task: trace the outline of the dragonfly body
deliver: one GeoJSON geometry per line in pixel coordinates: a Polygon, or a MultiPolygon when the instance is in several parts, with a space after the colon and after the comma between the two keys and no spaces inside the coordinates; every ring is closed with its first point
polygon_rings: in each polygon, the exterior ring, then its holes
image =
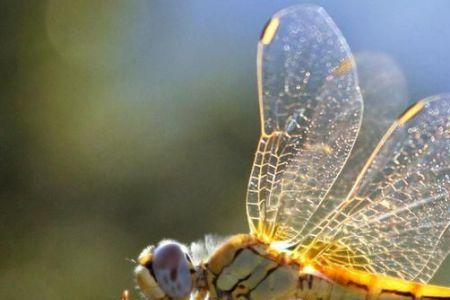
{"type": "Polygon", "coordinates": [[[321,269],[310,265],[306,266],[286,253],[282,253],[259,241],[252,235],[238,235],[231,238],[216,250],[202,268],[206,275],[206,286],[212,299],[236,300],[241,299],[263,300],[270,299],[278,300],[293,299],[313,300],[324,299],[334,300],[357,299],[372,300],[405,299],[450,299],[450,289],[441,287],[410,282],[390,277],[371,274],[363,272],[351,272],[341,269],[321,269]]]}
{"type": "Polygon", "coordinates": [[[141,254],[135,272],[142,293],[152,300],[188,299],[237,300],[326,300],[352,299],[379,300],[413,300],[450,299],[450,288],[427,285],[450,251],[450,106],[450,95],[443,94],[421,100],[401,114],[389,128],[380,119],[392,106],[390,95],[364,99],[364,103],[377,105],[380,109],[363,112],[363,99],[354,58],[341,32],[322,8],[307,5],[288,8],[275,14],[267,24],[258,43],[257,72],[261,127],[261,134],[249,180],[246,203],[250,233],[234,236],[201,258],[185,246],[173,241],[163,241],[158,246],[145,249],[141,254]],[[379,144],[372,143],[374,131],[379,144]]]}
{"type": "Polygon", "coordinates": [[[298,285],[298,278],[301,267],[288,257],[281,254],[275,251],[270,251],[268,246],[258,242],[255,237],[248,235],[238,235],[233,237],[217,249],[211,256],[207,263],[203,264],[206,275],[208,289],[212,298],[223,299],[287,299],[296,294],[298,285]]]}

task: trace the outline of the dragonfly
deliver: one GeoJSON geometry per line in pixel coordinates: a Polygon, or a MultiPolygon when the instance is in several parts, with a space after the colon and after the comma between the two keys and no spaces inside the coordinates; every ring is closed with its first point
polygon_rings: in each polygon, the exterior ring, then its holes
{"type": "MultiPolygon", "coordinates": [[[[248,186],[246,204],[249,233],[234,235],[220,242],[208,237],[204,243],[194,243],[189,247],[173,240],[166,240],[144,249],[139,256],[135,270],[135,278],[141,293],[149,299],[224,299],[228,300],[349,299],[450,299],[450,287],[427,284],[450,252],[450,95],[442,94],[426,98],[411,106],[393,121],[379,141],[365,133],[379,130],[381,122],[375,122],[392,113],[390,106],[396,97],[379,97],[382,109],[375,112],[364,112],[363,94],[360,88],[355,59],[341,32],[323,8],[310,5],[288,7],[276,13],[265,26],[257,46],[257,74],[261,129],[248,186]],[[372,116],[372,123],[362,122],[366,115],[372,116]]],[[[124,292],[122,299],[129,299],[128,292],[124,292]]]]}

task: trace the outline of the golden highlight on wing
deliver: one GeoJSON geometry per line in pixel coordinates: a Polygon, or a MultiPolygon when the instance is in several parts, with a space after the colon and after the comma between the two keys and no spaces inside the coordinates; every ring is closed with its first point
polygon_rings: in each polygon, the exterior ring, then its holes
{"type": "Polygon", "coordinates": [[[407,110],[390,128],[363,169],[345,202],[318,227],[313,243],[306,249],[299,250],[304,256],[308,256],[321,264],[345,266],[376,273],[394,276],[405,279],[425,282],[429,281],[439,266],[449,253],[450,243],[450,95],[439,95],[422,100],[407,110]]]}
{"type": "Polygon", "coordinates": [[[354,61],[349,48],[336,26],[323,9],[313,6],[297,6],[280,11],[271,19],[262,35],[258,48],[257,69],[262,131],[249,183],[247,198],[247,211],[251,232],[271,242],[279,242],[286,246],[296,244],[300,238],[309,218],[318,208],[339,174],[347,159],[357,136],[360,125],[362,112],[362,98],[359,91],[354,61]]]}

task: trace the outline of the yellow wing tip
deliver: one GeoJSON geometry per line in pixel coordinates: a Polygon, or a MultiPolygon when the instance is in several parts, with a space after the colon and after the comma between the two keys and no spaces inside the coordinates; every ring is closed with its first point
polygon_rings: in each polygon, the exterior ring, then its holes
{"type": "Polygon", "coordinates": [[[280,22],[279,18],[271,18],[267,23],[263,30],[261,34],[260,41],[263,45],[267,45],[271,43],[272,42],[279,27],[280,22]]]}
{"type": "Polygon", "coordinates": [[[409,121],[423,109],[426,103],[424,101],[420,101],[412,105],[403,112],[398,119],[398,123],[401,125],[402,125],[409,121]]]}
{"type": "Polygon", "coordinates": [[[336,76],[342,76],[348,73],[355,68],[355,65],[353,56],[349,56],[349,57],[344,58],[340,63],[332,72],[333,75],[336,76]]]}

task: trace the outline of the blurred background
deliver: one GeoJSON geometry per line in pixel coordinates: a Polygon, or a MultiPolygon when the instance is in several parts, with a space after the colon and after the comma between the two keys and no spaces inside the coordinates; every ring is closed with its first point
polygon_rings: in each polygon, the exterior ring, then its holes
{"type": "MultiPolygon", "coordinates": [[[[39,1],[1,1],[0,6],[0,179],[0,299],[118,299],[121,289],[133,289],[132,264],[125,258],[134,258],[144,246],[164,238],[172,238],[187,242],[199,239],[206,233],[225,235],[247,231],[244,200],[248,177],[259,132],[255,69],[256,45],[262,26],[276,10],[302,1],[237,0],[221,1],[96,1],[43,0],[39,1]]],[[[356,1],[308,1],[324,6],[340,28],[354,52],[368,51],[387,54],[404,71],[409,103],[429,95],[450,91],[450,3],[446,1],[356,1]]],[[[449,284],[450,264],[447,260],[433,282],[449,284]]]]}

